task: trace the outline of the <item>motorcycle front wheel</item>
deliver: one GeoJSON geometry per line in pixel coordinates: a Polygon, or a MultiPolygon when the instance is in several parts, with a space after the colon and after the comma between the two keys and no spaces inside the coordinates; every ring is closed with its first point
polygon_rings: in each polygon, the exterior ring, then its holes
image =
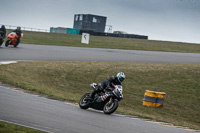
{"type": "Polygon", "coordinates": [[[0,38],[0,47],[3,43],[3,39],[1,40],[0,38]]]}
{"type": "Polygon", "coordinates": [[[114,112],[115,112],[118,107],[118,100],[114,99],[115,100],[112,100],[111,104],[109,100],[105,105],[103,109],[103,112],[106,114],[110,114],[114,112]]]}
{"type": "Polygon", "coordinates": [[[83,95],[79,102],[79,107],[82,109],[88,109],[89,107],[90,101],[88,100],[84,100],[90,96],[90,93],[85,93],[87,94],[83,95]]]}

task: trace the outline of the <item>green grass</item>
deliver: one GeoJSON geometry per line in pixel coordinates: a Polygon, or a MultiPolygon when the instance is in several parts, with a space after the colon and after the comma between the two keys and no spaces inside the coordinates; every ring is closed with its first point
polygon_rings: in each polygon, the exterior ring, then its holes
{"type": "Polygon", "coordinates": [[[137,63],[101,62],[82,62],[64,61],[62,62],[20,62],[16,64],[0,65],[0,80],[3,82],[9,83],[37,93],[47,95],[52,98],[67,100],[73,102],[78,102],[82,95],[87,92],[91,92],[92,90],[89,86],[90,83],[95,82],[100,82],[112,75],[115,75],[117,72],[122,71],[126,74],[126,78],[123,83],[124,91],[123,89],[124,98],[120,103],[117,112],[125,114],[134,115],[146,118],[150,118],[156,120],[171,123],[175,125],[179,125],[196,129],[200,129],[200,112],[199,114],[200,106],[200,64],[171,64],[137,63]],[[165,100],[164,107],[160,108],[146,107],[142,105],[143,101],[144,93],[146,89],[154,91],[159,91],[167,93],[165,100]]]}
{"type": "Polygon", "coordinates": [[[44,132],[28,128],[25,127],[19,126],[12,124],[4,122],[1,122],[0,120],[0,133],[44,133],[44,132]]]}
{"type": "Polygon", "coordinates": [[[133,50],[162,51],[178,52],[195,53],[200,53],[200,45],[197,44],[185,43],[176,42],[158,41],[141,39],[125,38],[110,37],[94,36],[90,36],[90,43],[89,45],[85,44],[81,44],[81,35],[62,34],[58,33],[45,33],[39,32],[23,31],[24,35],[25,36],[21,39],[21,43],[30,44],[52,45],[68,46],[81,47],[83,47],[102,48],[121,49],[133,50]]]}

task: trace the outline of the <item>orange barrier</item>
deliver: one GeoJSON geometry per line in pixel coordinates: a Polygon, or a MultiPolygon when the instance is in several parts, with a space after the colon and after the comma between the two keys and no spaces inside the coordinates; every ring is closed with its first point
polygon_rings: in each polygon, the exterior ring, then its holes
{"type": "Polygon", "coordinates": [[[163,107],[164,101],[164,100],[166,93],[164,92],[158,92],[147,90],[146,90],[144,95],[143,104],[145,106],[159,107],[163,107]]]}

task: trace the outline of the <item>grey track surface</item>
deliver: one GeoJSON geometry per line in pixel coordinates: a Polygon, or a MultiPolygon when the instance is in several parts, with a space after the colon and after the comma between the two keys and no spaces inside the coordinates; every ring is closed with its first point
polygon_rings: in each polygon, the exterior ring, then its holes
{"type": "Polygon", "coordinates": [[[39,96],[21,92],[21,91],[11,89],[7,87],[0,85],[0,121],[7,121],[21,125],[29,127],[33,127],[36,129],[40,129],[44,131],[58,133],[191,133],[196,131],[172,127],[173,126],[162,125],[151,122],[145,121],[141,119],[132,117],[119,115],[115,114],[110,115],[106,115],[102,112],[97,111],[89,109],[90,110],[84,110],[80,109],[77,105],[73,105],[49,99],[39,96]]]}
{"type": "Polygon", "coordinates": [[[24,44],[20,44],[18,48],[14,48],[11,46],[5,48],[4,43],[0,49],[0,61],[15,60],[24,60],[45,61],[95,61],[116,62],[141,62],[162,63],[172,63],[193,64],[200,64],[200,54],[187,53],[165,52],[148,51],[130,50],[109,49],[89,48],[76,47],[54,46],[42,45],[24,44]]]}

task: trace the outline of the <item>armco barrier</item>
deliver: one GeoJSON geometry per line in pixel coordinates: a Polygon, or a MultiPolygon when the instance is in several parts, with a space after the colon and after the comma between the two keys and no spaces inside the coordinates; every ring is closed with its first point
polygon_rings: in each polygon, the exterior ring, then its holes
{"type": "MultiPolygon", "coordinates": [[[[49,32],[49,30],[44,29],[40,29],[27,27],[21,27],[21,30],[27,31],[31,31],[42,32],[49,32]]],[[[17,28],[19,26],[7,25],[3,25],[7,28],[5,29],[9,29],[13,30],[17,28]]],[[[0,28],[2,25],[4,24],[0,24],[0,28]]]]}
{"type": "Polygon", "coordinates": [[[145,106],[159,107],[163,107],[164,101],[164,100],[166,93],[164,92],[158,92],[147,90],[146,90],[144,95],[143,104],[145,106]]]}

